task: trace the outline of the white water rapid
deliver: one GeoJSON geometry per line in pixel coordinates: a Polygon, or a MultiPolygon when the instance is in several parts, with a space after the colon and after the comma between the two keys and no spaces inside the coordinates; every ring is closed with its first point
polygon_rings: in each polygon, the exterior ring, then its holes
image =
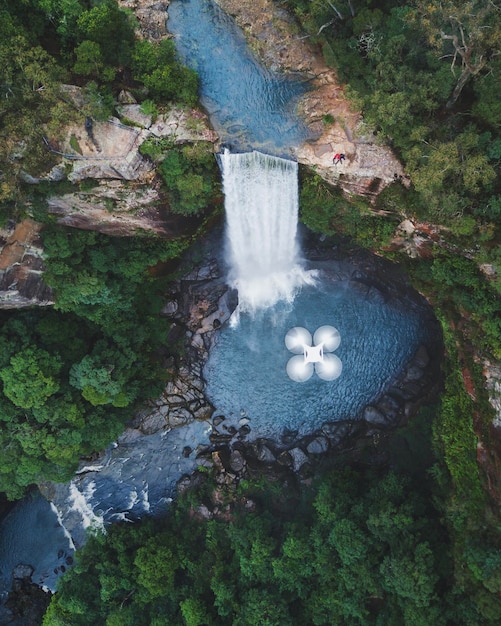
{"type": "Polygon", "coordinates": [[[223,188],[225,196],[226,228],[227,248],[230,266],[229,279],[230,285],[238,290],[239,302],[237,314],[242,312],[253,313],[260,309],[271,307],[281,300],[292,302],[297,289],[302,285],[313,281],[312,274],[304,270],[300,262],[297,238],[298,206],[298,167],[296,162],[256,152],[232,154],[227,150],[220,155],[223,175],[223,188]]]}

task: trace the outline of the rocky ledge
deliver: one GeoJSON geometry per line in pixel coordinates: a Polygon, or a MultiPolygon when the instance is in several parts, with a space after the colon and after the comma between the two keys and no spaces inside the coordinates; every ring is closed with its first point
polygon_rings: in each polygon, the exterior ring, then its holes
{"type": "Polygon", "coordinates": [[[250,46],[261,61],[274,70],[298,74],[308,79],[310,88],[298,103],[298,112],[309,128],[313,138],[297,149],[296,157],[299,163],[314,168],[317,174],[332,184],[338,185],[347,193],[375,197],[383,188],[397,179],[406,182],[405,174],[401,165],[389,147],[380,143],[372,132],[365,124],[360,112],[356,111],[347,98],[345,88],[340,82],[334,70],[325,64],[321,49],[311,44],[307,35],[299,29],[298,25],[288,12],[272,0],[216,0],[223,10],[232,15],[245,34],[250,46]],[[346,160],[334,166],[332,159],[335,153],[346,154],[346,160]]]}

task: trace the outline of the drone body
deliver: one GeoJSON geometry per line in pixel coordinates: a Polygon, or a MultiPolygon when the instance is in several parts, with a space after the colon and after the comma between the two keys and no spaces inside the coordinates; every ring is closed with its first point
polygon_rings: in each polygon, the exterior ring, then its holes
{"type": "Polygon", "coordinates": [[[314,372],[323,380],[330,381],[340,377],[342,369],[342,362],[337,356],[330,353],[338,347],[341,340],[339,332],[334,326],[324,325],[317,329],[312,338],[311,333],[304,327],[295,327],[289,330],[285,337],[286,348],[295,354],[287,363],[286,370],[289,377],[296,382],[304,382],[310,379],[314,372]]]}

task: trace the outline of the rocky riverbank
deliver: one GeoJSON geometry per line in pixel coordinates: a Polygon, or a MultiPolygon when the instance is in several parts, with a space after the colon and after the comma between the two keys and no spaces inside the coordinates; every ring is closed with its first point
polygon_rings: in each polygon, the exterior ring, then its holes
{"type": "MultiPolygon", "coordinates": [[[[197,264],[170,286],[164,314],[171,319],[171,341],[186,343],[180,359],[172,357],[171,364],[172,379],[162,396],[139,414],[124,435],[127,441],[139,441],[141,436],[186,425],[196,420],[205,420],[210,427],[209,443],[198,447],[194,441],[187,454],[196,454],[196,464],[227,471],[231,480],[239,481],[260,467],[264,471],[290,472],[300,478],[308,476],[314,466],[330,453],[351,450],[355,454],[360,447],[373,446],[375,452],[383,440],[388,438],[395,429],[413,417],[421,405],[436,399],[441,388],[440,370],[443,353],[440,327],[426,301],[410,287],[396,266],[359,248],[343,249],[316,241],[309,248],[307,256],[313,268],[322,268],[333,276],[333,289],[346,285],[362,293],[365,299],[384,299],[424,317],[429,332],[427,341],[419,346],[414,355],[379,397],[352,419],[341,422],[331,422],[327,413],[321,428],[302,437],[296,432],[286,431],[276,440],[259,438],[253,434],[251,421],[244,415],[234,417],[217,414],[205,396],[204,367],[218,333],[237,305],[237,294],[227,287],[219,258],[213,249],[207,248],[202,264],[197,264]]],[[[181,482],[185,486],[191,480],[186,476],[181,482]]]]}
{"type": "Polygon", "coordinates": [[[436,399],[441,387],[440,369],[443,352],[440,328],[427,302],[410,287],[396,266],[361,249],[339,247],[314,238],[307,248],[308,263],[329,277],[333,289],[346,287],[359,293],[368,303],[385,301],[394,308],[419,315],[427,330],[412,356],[372,402],[350,418],[339,421],[331,418],[327,407],[321,426],[300,432],[284,429],[271,436],[262,436],[245,413],[223,414],[212,405],[206,394],[205,366],[221,331],[227,324],[238,303],[237,295],[225,282],[226,269],[220,255],[222,233],[215,232],[185,258],[178,277],[169,286],[163,313],[170,322],[169,345],[172,352],[165,365],[171,377],[163,393],[140,411],[119,438],[101,455],[82,463],[73,481],[68,485],[43,484],[43,494],[58,507],[63,524],[77,547],[85,541],[85,528],[90,525],[98,528],[112,521],[137,519],[148,514],[161,515],[178,489],[186,489],[200,478],[200,467],[217,474],[220,484],[234,489],[241,480],[261,475],[294,481],[308,480],[318,465],[343,455],[350,461],[362,456],[374,463],[384,463],[386,444],[398,427],[412,419],[421,405],[436,399]]]}

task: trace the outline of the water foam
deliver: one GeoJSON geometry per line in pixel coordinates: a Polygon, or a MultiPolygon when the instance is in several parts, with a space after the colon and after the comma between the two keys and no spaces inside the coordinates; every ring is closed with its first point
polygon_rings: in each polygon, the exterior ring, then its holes
{"type": "Polygon", "coordinates": [[[226,150],[220,156],[222,168],[225,199],[227,250],[230,268],[229,279],[230,285],[238,290],[239,300],[238,312],[255,313],[258,309],[270,308],[280,301],[292,302],[297,291],[302,285],[313,283],[313,274],[304,270],[301,263],[297,238],[298,208],[298,167],[296,162],[256,152],[233,154],[226,150]]]}

